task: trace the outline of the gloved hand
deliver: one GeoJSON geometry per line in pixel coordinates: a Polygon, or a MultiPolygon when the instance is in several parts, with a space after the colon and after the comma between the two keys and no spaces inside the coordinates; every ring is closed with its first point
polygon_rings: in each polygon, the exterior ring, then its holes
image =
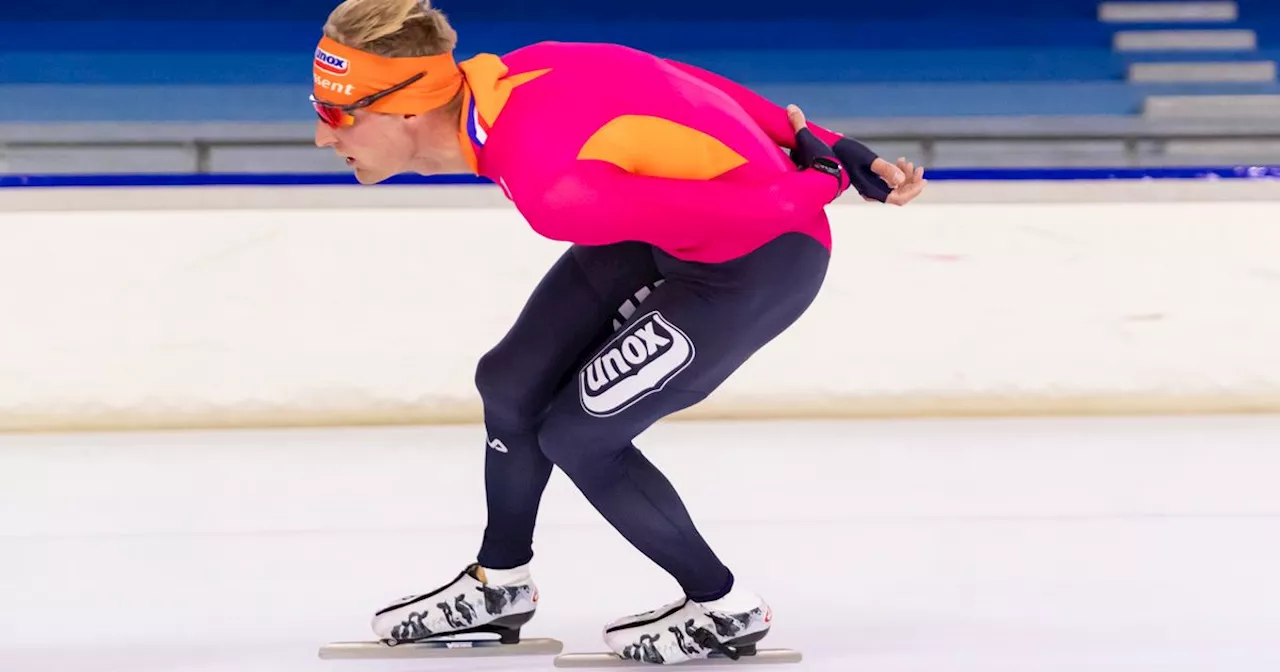
{"type": "MultiPolygon", "coordinates": [[[[800,141],[801,132],[797,131],[797,148],[790,151],[790,157],[797,166],[804,167],[810,163],[821,148],[833,153],[848,173],[853,187],[866,199],[903,206],[920,194],[926,183],[923,167],[918,167],[900,157],[896,165],[879,158],[873,151],[858,141],[843,136],[832,148],[813,136],[814,143],[800,141]]],[[[805,129],[804,133],[812,134],[805,129]]]]}
{"type": "Polygon", "coordinates": [[[834,199],[838,197],[852,185],[851,174],[845,168],[833,149],[809,130],[803,113],[796,105],[790,105],[787,109],[792,126],[796,133],[796,148],[791,155],[793,162],[802,169],[815,169],[833,176],[837,183],[834,199]]]}

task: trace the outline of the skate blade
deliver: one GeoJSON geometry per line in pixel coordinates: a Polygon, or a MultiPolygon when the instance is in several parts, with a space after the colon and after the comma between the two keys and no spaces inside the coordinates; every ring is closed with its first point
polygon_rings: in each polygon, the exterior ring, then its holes
{"type": "MultiPolygon", "coordinates": [[[[698,667],[724,665],[763,665],[800,663],[803,655],[798,651],[787,649],[760,649],[753,655],[745,655],[734,660],[720,654],[713,654],[710,658],[691,660],[680,664],[675,667],[698,667]]],[[[554,666],[562,668],[608,668],[646,666],[657,667],[655,664],[620,658],[614,653],[578,653],[558,655],[554,660],[554,666]]]]}
{"type": "Polygon", "coordinates": [[[319,657],[326,660],[347,659],[424,659],[543,655],[555,655],[563,652],[563,643],[559,640],[544,638],[529,638],[514,644],[502,644],[497,639],[461,640],[443,640],[400,644],[392,646],[378,641],[336,642],[320,647],[319,657]]]}

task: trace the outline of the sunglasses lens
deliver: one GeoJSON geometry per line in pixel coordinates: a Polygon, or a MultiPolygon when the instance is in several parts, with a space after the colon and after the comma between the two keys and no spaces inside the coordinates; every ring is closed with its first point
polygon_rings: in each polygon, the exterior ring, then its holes
{"type": "Polygon", "coordinates": [[[339,109],[323,105],[317,102],[313,102],[313,106],[319,118],[327,125],[333,128],[337,128],[341,126],[346,125],[348,116],[346,113],[339,109]]]}

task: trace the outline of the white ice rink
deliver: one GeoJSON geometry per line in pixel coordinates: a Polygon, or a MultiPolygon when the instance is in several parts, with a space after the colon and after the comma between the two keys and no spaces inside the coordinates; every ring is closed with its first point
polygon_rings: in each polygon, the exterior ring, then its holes
{"type": "MultiPolygon", "coordinates": [[[[1218,418],[726,424],[669,423],[653,429],[637,443],[676,483],[708,538],[741,578],[772,602],[776,619],[767,646],[801,648],[806,662],[776,669],[820,672],[1269,671],[1280,669],[1280,417],[1218,418]]],[[[368,638],[368,617],[387,600],[436,587],[473,558],[483,525],[483,435],[478,427],[0,437],[0,672],[251,672],[552,669],[549,658],[379,662],[319,661],[315,650],[326,641],[368,638]]],[[[544,503],[535,566],[542,608],[524,634],[561,638],[569,651],[598,650],[600,624],[619,615],[652,608],[675,597],[674,583],[621,540],[558,472],[544,503]]]]}

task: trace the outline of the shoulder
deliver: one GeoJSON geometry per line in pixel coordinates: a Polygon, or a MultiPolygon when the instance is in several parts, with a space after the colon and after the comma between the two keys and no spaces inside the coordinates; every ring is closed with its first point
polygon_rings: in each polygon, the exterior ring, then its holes
{"type": "Polygon", "coordinates": [[[597,42],[569,42],[546,41],[531,44],[500,56],[511,75],[550,68],[553,80],[585,89],[582,93],[631,90],[639,85],[648,86],[661,85],[682,78],[680,72],[656,55],[620,44],[597,42]]]}

